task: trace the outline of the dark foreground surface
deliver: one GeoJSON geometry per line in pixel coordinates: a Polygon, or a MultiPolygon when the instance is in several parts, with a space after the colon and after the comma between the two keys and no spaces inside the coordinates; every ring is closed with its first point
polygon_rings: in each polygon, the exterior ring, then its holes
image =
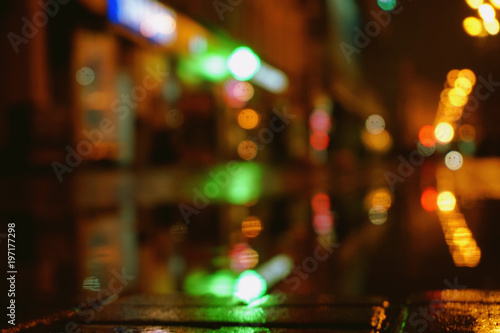
{"type": "Polygon", "coordinates": [[[38,320],[23,323],[5,332],[29,331],[35,332],[215,332],[425,332],[500,332],[500,292],[494,291],[466,290],[431,291],[409,297],[406,304],[390,304],[387,300],[377,297],[349,298],[338,298],[330,295],[310,296],[292,296],[280,294],[270,295],[248,305],[244,305],[232,299],[210,298],[192,298],[181,295],[163,296],[131,296],[104,304],[95,304],[79,311],[75,309],[57,313],[38,320]]]}

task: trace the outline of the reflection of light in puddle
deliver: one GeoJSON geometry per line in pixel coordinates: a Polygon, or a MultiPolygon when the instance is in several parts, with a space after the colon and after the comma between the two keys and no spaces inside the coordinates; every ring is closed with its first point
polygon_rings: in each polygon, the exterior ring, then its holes
{"type": "Polygon", "coordinates": [[[100,282],[98,278],[93,276],[88,276],[83,282],[83,288],[86,289],[93,291],[100,291],[101,289],[101,287],[100,282]]]}
{"type": "Polygon", "coordinates": [[[369,209],[369,218],[372,223],[376,225],[380,225],[385,223],[387,219],[388,214],[386,209],[384,207],[380,206],[375,206],[369,209]]]}
{"type": "Polygon", "coordinates": [[[211,307],[201,308],[198,313],[199,319],[204,320],[210,320],[224,322],[251,323],[266,323],[266,313],[262,307],[254,306],[256,307],[250,307],[246,306],[219,307],[211,307]]]}
{"type": "Polygon", "coordinates": [[[246,237],[250,238],[254,238],[258,236],[262,229],[262,225],[261,220],[254,216],[248,216],[242,223],[242,227],[241,225],[242,232],[246,237]]]}

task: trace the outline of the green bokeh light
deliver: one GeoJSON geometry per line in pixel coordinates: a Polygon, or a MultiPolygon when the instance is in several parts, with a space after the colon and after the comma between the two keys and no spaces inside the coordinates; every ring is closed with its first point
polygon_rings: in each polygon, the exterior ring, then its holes
{"type": "Polygon", "coordinates": [[[179,64],[177,72],[180,78],[190,84],[195,84],[199,83],[204,79],[213,82],[218,82],[223,80],[227,77],[229,73],[226,67],[226,57],[220,54],[212,53],[207,53],[209,54],[200,55],[189,58],[182,58],[179,60],[179,64]]]}
{"type": "Polygon", "coordinates": [[[184,284],[184,289],[189,295],[200,296],[210,294],[219,297],[228,297],[232,296],[237,275],[232,270],[219,270],[213,274],[209,274],[205,271],[197,270],[190,273],[186,278],[184,284]]]}
{"type": "Polygon", "coordinates": [[[262,169],[258,164],[249,162],[251,163],[240,163],[238,169],[234,172],[232,180],[226,192],[226,200],[234,204],[243,204],[258,198],[260,194],[260,185],[262,173],[262,169]]]}
{"type": "Polygon", "coordinates": [[[207,284],[207,280],[208,274],[204,271],[200,270],[196,270],[188,274],[184,282],[184,289],[187,293],[191,295],[200,296],[206,293],[208,285],[207,284]]]}
{"type": "Polygon", "coordinates": [[[396,6],[396,0],[377,0],[377,3],[380,8],[386,11],[390,11],[394,9],[396,6]]]}
{"type": "Polygon", "coordinates": [[[228,72],[225,64],[227,60],[223,56],[216,54],[209,54],[202,57],[200,61],[201,66],[201,70],[204,76],[208,79],[215,81],[219,81],[223,79],[227,76],[228,72]]]}
{"type": "Polygon", "coordinates": [[[256,271],[252,270],[247,270],[240,275],[237,280],[235,285],[234,292],[234,296],[247,303],[251,303],[253,301],[258,299],[265,294],[267,290],[267,286],[266,282],[256,271]]]}
{"type": "Polygon", "coordinates": [[[208,292],[216,296],[221,297],[228,297],[232,295],[233,291],[233,287],[236,281],[236,277],[234,273],[230,270],[220,270],[214,274],[209,277],[208,282],[208,292]]]}
{"type": "Polygon", "coordinates": [[[461,154],[465,156],[472,156],[475,154],[476,150],[476,145],[474,141],[467,142],[465,141],[460,141],[458,144],[458,149],[461,154]]]}
{"type": "Polygon", "coordinates": [[[239,162],[230,170],[224,165],[217,166],[211,169],[203,184],[199,189],[207,198],[221,200],[229,202],[233,204],[243,204],[258,199],[260,195],[261,187],[262,169],[259,164],[252,162],[239,162]]]}

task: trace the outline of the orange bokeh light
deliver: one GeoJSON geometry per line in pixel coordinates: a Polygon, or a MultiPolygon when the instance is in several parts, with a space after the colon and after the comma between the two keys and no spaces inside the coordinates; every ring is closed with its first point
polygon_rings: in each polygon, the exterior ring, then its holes
{"type": "Polygon", "coordinates": [[[241,142],[240,142],[237,149],[238,153],[238,155],[242,158],[246,160],[250,160],[256,157],[258,150],[257,146],[256,145],[253,141],[249,140],[245,140],[241,142]]]}
{"type": "Polygon", "coordinates": [[[258,125],[259,121],[259,114],[255,111],[251,109],[244,109],[239,112],[238,117],[238,124],[244,129],[252,129],[256,127],[258,125]]]}
{"type": "Polygon", "coordinates": [[[241,229],[243,234],[247,237],[250,238],[254,238],[258,236],[262,229],[262,225],[260,219],[254,216],[250,216],[245,219],[242,223],[241,229]]]}

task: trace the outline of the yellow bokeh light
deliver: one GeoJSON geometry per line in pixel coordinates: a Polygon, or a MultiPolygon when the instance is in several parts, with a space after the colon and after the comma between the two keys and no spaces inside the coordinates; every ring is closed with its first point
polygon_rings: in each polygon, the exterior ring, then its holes
{"type": "MultiPolygon", "coordinates": [[[[481,251],[473,237],[471,230],[468,227],[463,214],[456,210],[455,211],[456,199],[451,191],[446,191],[439,194],[437,199],[437,203],[441,213],[438,214],[445,236],[446,243],[448,244],[454,263],[457,267],[474,267],[478,265],[481,258],[481,251]]],[[[438,180],[438,184],[442,183],[438,180]]]]}
{"type": "Polygon", "coordinates": [[[372,206],[380,206],[387,210],[391,207],[392,202],[391,197],[389,190],[385,189],[380,189],[373,192],[372,200],[372,206]]]}
{"type": "Polygon", "coordinates": [[[459,91],[463,91],[466,95],[469,95],[472,90],[472,83],[467,78],[463,77],[459,77],[455,80],[454,85],[456,89],[459,89],[459,91]]]}
{"type": "Polygon", "coordinates": [[[462,227],[455,230],[453,234],[453,243],[461,247],[462,247],[468,244],[472,239],[472,235],[471,231],[467,228],[462,227]]]}
{"type": "Polygon", "coordinates": [[[243,234],[247,237],[249,238],[253,238],[257,237],[262,229],[262,225],[260,219],[254,216],[248,216],[242,223],[241,229],[243,234]]]}
{"type": "Polygon", "coordinates": [[[476,246],[470,250],[464,251],[465,265],[469,267],[474,267],[478,265],[480,261],[481,257],[481,249],[476,246]]]}
{"type": "Polygon", "coordinates": [[[257,153],[257,149],[258,150],[256,145],[253,141],[249,140],[243,140],[238,146],[238,155],[242,158],[246,160],[250,160],[256,157],[257,153]]]}
{"type": "Polygon", "coordinates": [[[452,252],[453,260],[456,266],[460,267],[464,267],[465,265],[465,259],[463,255],[460,251],[454,251],[452,252]]]}
{"type": "Polygon", "coordinates": [[[481,250],[477,245],[474,239],[472,237],[468,239],[468,242],[462,245],[458,245],[458,248],[455,248],[452,253],[455,265],[463,267],[464,266],[470,267],[474,267],[478,265],[481,258],[481,250]]]}
{"type": "Polygon", "coordinates": [[[467,4],[473,9],[477,9],[483,4],[483,0],[466,0],[467,4]]]}
{"type": "Polygon", "coordinates": [[[500,29],[500,25],[497,19],[495,17],[492,21],[486,22],[485,20],[484,25],[484,27],[487,32],[491,35],[496,35],[499,33],[500,29]]]}
{"type": "Polygon", "coordinates": [[[365,128],[361,134],[361,138],[363,143],[365,147],[373,151],[384,153],[390,150],[392,146],[393,141],[391,136],[385,129],[379,134],[373,134],[369,133],[365,128]]]}
{"type": "Polygon", "coordinates": [[[238,123],[242,128],[247,129],[251,129],[255,128],[258,124],[259,120],[259,116],[257,112],[251,109],[244,109],[239,112],[238,117],[238,123]]]}
{"type": "Polygon", "coordinates": [[[475,17],[468,17],[464,19],[463,23],[463,27],[467,34],[471,36],[475,37],[480,35],[483,29],[483,26],[482,21],[475,17]]]}
{"type": "MultiPolygon", "coordinates": [[[[473,71],[469,69],[464,69],[460,71],[458,75],[458,78],[465,78],[471,83],[471,87],[475,85],[476,81],[476,77],[473,71]]],[[[480,23],[481,25],[481,22],[480,23]]]]}
{"type": "Polygon", "coordinates": [[[490,22],[494,20],[496,15],[495,9],[490,5],[488,4],[484,4],[480,6],[479,5],[478,11],[481,18],[486,22],[490,22]]]}
{"type": "Polygon", "coordinates": [[[446,220],[446,225],[450,228],[454,230],[458,228],[465,227],[466,227],[466,222],[464,217],[462,213],[457,213],[452,215],[451,215],[449,219],[446,220]]]}
{"type": "Polygon", "coordinates": [[[463,106],[467,103],[468,99],[466,92],[464,91],[460,88],[454,88],[449,91],[448,97],[451,104],[458,107],[462,107],[463,106]]]}
{"type": "Polygon", "coordinates": [[[456,199],[453,193],[448,191],[444,191],[444,192],[439,193],[437,200],[437,204],[440,211],[445,212],[449,212],[454,210],[456,203],[456,199]]]}
{"type": "MultiPolygon", "coordinates": [[[[455,231],[459,228],[467,228],[466,222],[462,214],[459,213],[458,215],[452,216],[449,219],[443,218],[442,225],[445,232],[445,236],[447,244],[449,245],[453,244],[454,234],[455,231]]],[[[453,213],[449,213],[444,216],[450,215],[453,215],[453,213]]]]}
{"type": "Polygon", "coordinates": [[[454,135],[454,130],[452,126],[448,123],[447,122],[443,122],[436,125],[434,133],[437,140],[441,143],[448,143],[453,139],[454,135]]]}
{"type": "Polygon", "coordinates": [[[500,0],[490,0],[490,1],[494,7],[497,7],[495,8],[500,9],[500,0]]]}

